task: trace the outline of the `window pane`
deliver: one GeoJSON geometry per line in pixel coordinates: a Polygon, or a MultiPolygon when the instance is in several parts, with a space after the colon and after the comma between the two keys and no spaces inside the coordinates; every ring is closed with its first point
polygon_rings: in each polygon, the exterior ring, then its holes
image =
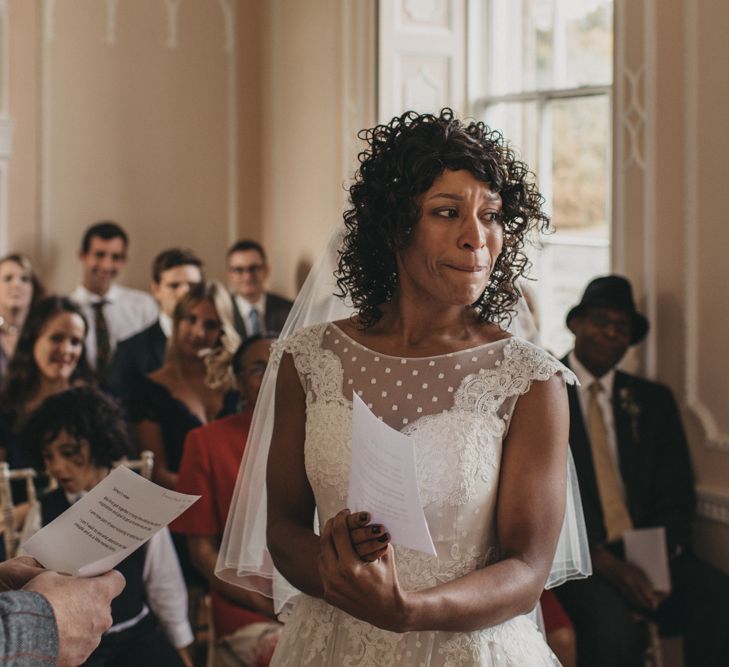
{"type": "Polygon", "coordinates": [[[561,52],[555,55],[554,63],[555,69],[554,74],[558,87],[575,87],[583,85],[612,84],[613,22],[612,9],[613,5],[612,0],[557,0],[557,4],[561,6],[561,12],[559,17],[561,37],[557,40],[558,48],[561,52]]]}
{"type": "Polygon", "coordinates": [[[552,187],[551,206],[553,221],[559,233],[609,239],[609,231],[610,125],[610,102],[606,95],[553,101],[547,106],[551,123],[552,187]]]}
{"type": "Polygon", "coordinates": [[[585,286],[593,278],[610,272],[610,251],[608,243],[587,239],[559,240],[555,235],[545,242],[541,250],[527,252],[534,265],[530,274],[537,281],[529,281],[528,285],[535,293],[539,317],[541,342],[544,347],[560,358],[572,347],[573,336],[566,327],[565,318],[570,308],[578,303],[585,286]]]}
{"type": "Polygon", "coordinates": [[[560,89],[591,85],[609,85],[612,81],[612,0],[491,0],[487,17],[488,26],[484,57],[489,66],[484,94],[489,96],[549,89],[560,89]]]}
{"type": "Polygon", "coordinates": [[[492,129],[500,131],[522,160],[526,162],[534,172],[536,168],[539,154],[537,140],[539,122],[537,104],[530,101],[530,103],[501,103],[492,105],[486,108],[481,119],[492,129]]]}

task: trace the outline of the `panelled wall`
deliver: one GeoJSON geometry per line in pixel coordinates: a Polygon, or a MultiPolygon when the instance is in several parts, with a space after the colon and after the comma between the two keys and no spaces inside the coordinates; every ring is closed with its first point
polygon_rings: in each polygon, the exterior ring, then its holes
{"type": "Polygon", "coordinates": [[[81,231],[94,220],[109,218],[119,221],[131,235],[130,261],[121,280],[139,288],[148,285],[150,261],[161,248],[184,244],[198,250],[212,277],[222,277],[224,251],[232,240],[245,236],[265,241],[274,267],[271,287],[292,297],[332,227],[340,218],[345,198],[344,186],[356,167],[356,131],[375,122],[376,0],[318,0],[304,3],[287,0],[0,0],[0,74],[0,114],[0,253],[13,249],[31,254],[54,290],[70,290],[78,278],[76,255],[81,231]],[[13,196],[5,196],[6,175],[13,196]]]}
{"type": "Polygon", "coordinates": [[[706,3],[689,0],[619,0],[617,11],[615,126],[615,224],[614,267],[630,276],[638,288],[642,307],[651,320],[653,328],[637,362],[645,373],[672,386],[681,405],[691,449],[699,499],[695,547],[719,566],[729,571],[729,411],[729,356],[725,352],[726,333],[729,329],[729,297],[722,287],[726,250],[729,246],[729,232],[722,192],[729,138],[723,128],[722,111],[729,102],[725,73],[729,64],[729,45],[722,36],[729,27],[729,7],[724,3],[706,3]]]}
{"type": "Polygon", "coordinates": [[[150,261],[160,249],[174,245],[189,245],[198,251],[214,276],[219,276],[225,247],[238,233],[240,192],[250,201],[252,183],[255,200],[246,210],[255,212],[246,226],[247,232],[260,237],[259,166],[260,109],[239,98],[244,92],[260,94],[258,33],[239,17],[251,15],[257,24],[258,2],[237,0],[44,0],[37,2],[11,0],[6,4],[10,27],[10,114],[18,136],[10,160],[10,213],[5,224],[4,247],[28,251],[40,265],[46,281],[57,290],[70,290],[77,279],[76,253],[83,228],[97,219],[117,219],[131,234],[130,261],[123,279],[139,287],[148,285],[150,261]],[[241,169],[239,159],[243,152],[254,157],[241,169]]]}

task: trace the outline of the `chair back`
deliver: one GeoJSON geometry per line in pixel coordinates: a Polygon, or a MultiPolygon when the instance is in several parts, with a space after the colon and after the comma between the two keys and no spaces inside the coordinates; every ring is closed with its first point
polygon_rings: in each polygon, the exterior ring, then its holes
{"type": "Polygon", "coordinates": [[[154,455],[152,451],[148,450],[145,450],[140,453],[140,458],[131,460],[126,457],[114,463],[113,468],[123,465],[137,472],[145,478],[151,480],[154,464],[154,455]]]}
{"type": "MultiPolygon", "coordinates": [[[[2,513],[3,537],[6,559],[13,558],[16,554],[18,549],[23,521],[20,520],[18,508],[14,502],[12,492],[12,481],[19,480],[25,480],[27,497],[27,508],[37,503],[37,495],[34,481],[37,475],[36,471],[31,468],[16,469],[10,470],[8,462],[0,462],[0,504],[2,513]]],[[[26,512],[22,512],[23,520],[26,512]]]]}

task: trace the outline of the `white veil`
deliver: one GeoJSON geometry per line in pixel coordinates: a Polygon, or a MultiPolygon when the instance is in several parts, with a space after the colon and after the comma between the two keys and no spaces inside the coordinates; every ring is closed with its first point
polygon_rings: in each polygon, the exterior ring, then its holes
{"type": "MultiPolygon", "coordinates": [[[[268,451],[273,430],[275,385],[281,353],[279,348],[273,353],[260,390],[223,537],[215,572],[221,579],[273,598],[275,610],[278,614],[299,591],[292,587],[275,568],[266,545],[267,502],[265,485],[268,451]]],[[[340,225],[332,233],[325,249],[313,267],[296,300],[279,339],[284,340],[303,327],[348,317],[354,312],[352,306],[333,295],[337,288],[334,274],[344,228],[340,225]]],[[[564,522],[551,572],[546,587],[554,587],[569,579],[588,576],[592,571],[574,464],[570,454],[568,468],[567,498],[564,522]]],[[[535,330],[528,308],[520,300],[515,317],[509,330],[516,335],[521,335],[535,330]]]]}

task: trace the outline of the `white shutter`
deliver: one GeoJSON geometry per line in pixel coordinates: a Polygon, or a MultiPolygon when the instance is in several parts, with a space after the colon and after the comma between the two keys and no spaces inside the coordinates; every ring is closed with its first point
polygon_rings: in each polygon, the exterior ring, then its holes
{"type": "Polygon", "coordinates": [[[467,110],[466,97],[466,0],[379,0],[378,49],[378,118],[382,123],[407,110],[435,113],[445,106],[451,106],[458,114],[467,110]]]}

